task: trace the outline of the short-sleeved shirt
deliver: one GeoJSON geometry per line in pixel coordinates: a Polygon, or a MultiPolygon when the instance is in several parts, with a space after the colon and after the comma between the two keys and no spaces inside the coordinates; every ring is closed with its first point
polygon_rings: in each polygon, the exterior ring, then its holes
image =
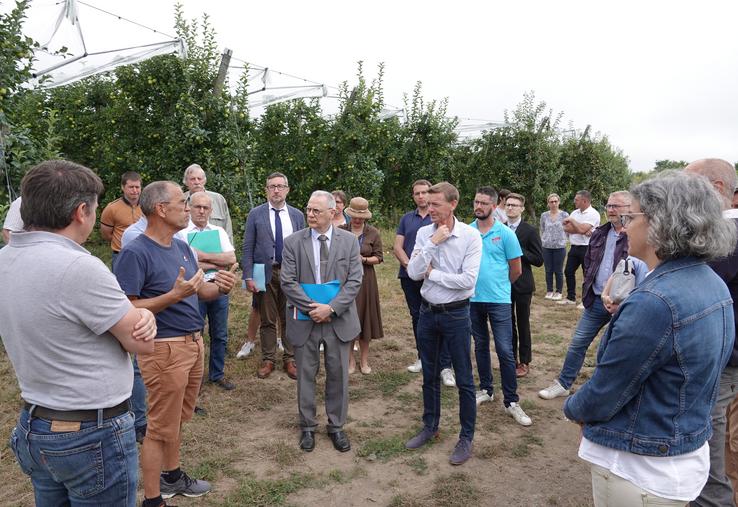
{"type": "MultiPolygon", "coordinates": [[[[211,203],[212,210],[209,222],[214,225],[221,227],[225,230],[232,244],[233,242],[232,223],[228,205],[224,196],[216,192],[205,190],[205,192],[211,199],[211,203]]],[[[184,193],[185,198],[189,198],[190,192],[188,191],[184,193]]]]}
{"type": "MultiPolygon", "coordinates": [[[[570,214],[570,218],[578,222],[592,225],[592,230],[600,225],[600,213],[591,206],[583,211],[576,209],[570,214]]],[[[585,246],[589,244],[590,236],[579,234],[569,234],[569,240],[571,245],[580,246],[585,246]]]]}
{"type": "MultiPolygon", "coordinates": [[[[422,227],[431,224],[431,218],[429,212],[422,218],[417,209],[407,213],[402,216],[395,234],[404,236],[403,245],[403,250],[409,259],[415,246],[417,231],[422,227]]],[[[406,268],[401,265],[398,274],[398,278],[409,278],[406,268]]]]}
{"type": "MultiPolygon", "coordinates": [[[[508,261],[522,256],[522,249],[514,231],[496,219],[491,229],[486,234],[481,234],[482,240],[482,258],[474,295],[471,299],[472,302],[497,303],[511,303],[511,284],[509,278],[509,265],[508,261]]],[[[476,220],[469,225],[478,231],[478,225],[476,220]]]]}
{"type": "Polygon", "coordinates": [[[143,215],[139,205],[132,206],[123,196],[109,203],[102,212],[100,220],[101,224],[113,228],[111,243],[111,248],[114,252],[118,252],[122,249],[121,240],[124,231],[133,224],[143,215]]]}
{"type": "Polygon", "coordinates": [[[115,278],[101,261],[71,239],[51,232],[32,231],[14,233],[12,243],[0,251],[0,335],[19,382],[22,397],[26,402],[57,410],[87,410],[112,407],[130,398],[133,382],[133,372],[130,358],[117,339],[108,331],[133,308],[121,290],[115,278]]]}
{"type": "MultiPolygon", "coordinates": [[[[142,233],[122,250],[115,265],[115,274],[125,294],[143,299],[153,298],[169,292],[173,287],[181,266],[185,268],[184,280],[190,279],[198,270],[196,258],[188,245],[175,237],[169,247],[159,244],[142,233]]],[[[196,293],[155,314],[158,331],[156,338],[163,338],[179,336],[201,330],[204,323],[199,311],[199,301],[196,293]]]]}
{"type": "MultiPolygon", "coordinates": [[[[188,244],[192,243],[189,238],[189,233],[193,232],[213,230],[218,232],[221,250],[221,253],[234,252],[235,250],[225,230],[221,227],[209,223],[202,229],[198,227],[190,220],[188,227],[180,231],[184,236],[188,238],[188,244]]],[[[205,280],[208,281],[215,279],[216,270],[212,269],[205,273],[205,280]]],[[[181,233],[177,233],[178,236],[181,233]]]]}
{"type": "Polygon", "coordinates": [[[23,230],[24,226],[20,211],[21,203],[21,198],[19,197],[12,202],[9,208],[4,221],[3,228],[13,232],[19,232],[23,230]]]}

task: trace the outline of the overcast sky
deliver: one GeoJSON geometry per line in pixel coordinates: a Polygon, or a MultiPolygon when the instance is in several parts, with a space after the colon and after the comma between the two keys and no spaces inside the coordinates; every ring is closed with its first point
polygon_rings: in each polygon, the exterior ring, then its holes
{"type": "MultiPolygon", "coordinates": [[[[281,1],[253,2],[182,0],[187,18],[199,17],[204,10],[217,30],[219,46],[233,49],[234,57],[333,86],[345,80],[353,83],[357,60],[364,60],[366,77],[374,78],[378,62],[385,62],[385,101],[401,107],[403,93],[411,94],[416,81],[421,80],[426,100],[449,98],[448,113],[464,118],[502,121],[504,109],[513,109],[528,90],[554,110],[564,112],[562,126],[583,129],[589,123],[626,154],[634,170],[650,170],[656,160],[718,157],[738,162],[738,2],[623,1],[614,2],[578,1],[459,2],[411,1],[281,1]]],[[[89,3],[173,34],[173,4],[162,0],[85,0],[89,3]]],[[[92,27],[81,18],[82,28],[115,35],[120,22],[110,18],[109,24],[96,21],[92,27]]]]}

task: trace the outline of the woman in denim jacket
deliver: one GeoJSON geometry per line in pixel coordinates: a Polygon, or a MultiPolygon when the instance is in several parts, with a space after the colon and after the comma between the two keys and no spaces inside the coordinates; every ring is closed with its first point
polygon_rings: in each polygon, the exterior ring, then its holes
{"type": "Polygon", "coordinates": [[[731,254],[735,239],[735,226],[721,217],[721,200],[706,179],[681,173],[669,172],[633,187],[631,212],[620,216],[629,237],[629,253],[646,262],[650,273],[619,307],[601,341],[597,356],[597,366],[591,379],[563,404],[566,417],[582,425],[583,435],[578,456],[592,464],[592,481],[595,506],[646,505],[656,501],[660,505],[683,505],[698,496],[708,477],[709,463],[710,412],[716,398],[720,374],[730,356],[735,334],[732,304],[727,287],[704,261],[731,254]]]}

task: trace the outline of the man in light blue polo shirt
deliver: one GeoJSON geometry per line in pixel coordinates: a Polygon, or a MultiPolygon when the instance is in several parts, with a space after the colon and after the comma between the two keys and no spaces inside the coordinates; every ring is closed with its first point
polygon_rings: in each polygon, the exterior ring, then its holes
{"type": "Polygon", "coordinates": [[[518,404],[516,369],[512,340],[511,285],[522,273],[522,250],[515,234],[512,230],[493,217],[497,201],[497,192],[491,187],[480,187],[476,193],[474,203],[474,212],[476,220],[469,225],[478,230],[482,237],[482,258],[474,295],[471,299],[470,312],[471,325],[475,346],[475,353],[480,382],[480,389],[476,394],[477,405],[487,401],[494,399],[490,353],[490,340],[487,322],[491,323],[499,363],[505,410],[521,425],[528,426],[533,423],[518,404]]]}

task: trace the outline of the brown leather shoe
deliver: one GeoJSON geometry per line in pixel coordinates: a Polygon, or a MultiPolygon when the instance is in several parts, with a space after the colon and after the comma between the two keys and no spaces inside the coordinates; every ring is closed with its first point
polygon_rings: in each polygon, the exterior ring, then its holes
{"type": "Polygon", "coordinates": [[[297,371],[296,364],[294,360],[288,360],[290,361],[285,361],[284,366],[284,370],[291,379],[296,380],[297,378],[297,371]]]}
{"type": "Polygon", "coordinates": [[[516,366],[516,377],[519,377],[518,378],[527,376],[529,372],[529,365],[527,364],[522,363],[516,366]]]}
{"type": "Polygon", "coordinates": [[[274,369],[274,363],[270,361],[263,361],[260,368],[257,371],[257,377],[261,379],[267,378],[271,373],[274,369]]]}

